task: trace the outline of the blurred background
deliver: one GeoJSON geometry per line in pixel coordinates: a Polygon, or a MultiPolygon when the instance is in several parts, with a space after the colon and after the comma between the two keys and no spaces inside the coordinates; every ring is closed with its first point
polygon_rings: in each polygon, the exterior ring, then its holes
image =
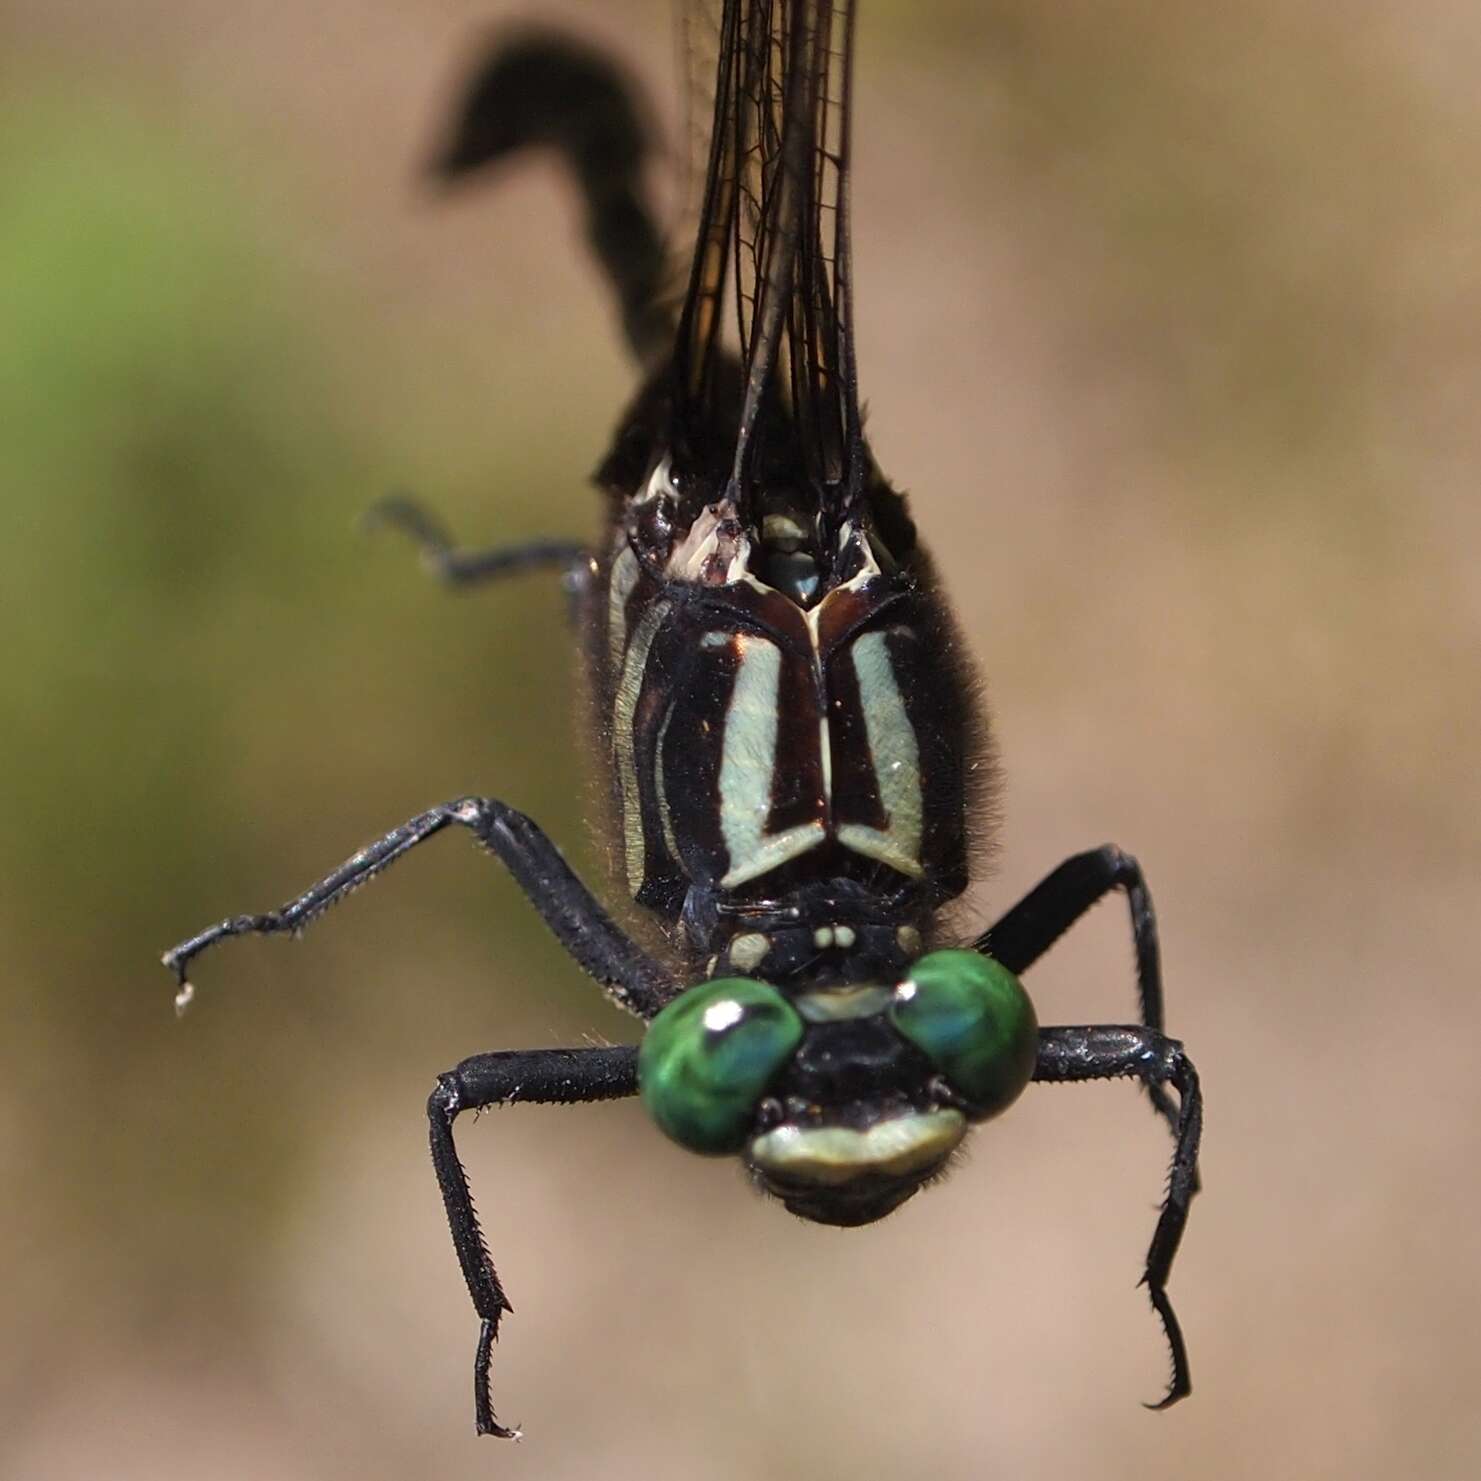
{"type": "MultiPolygon", "coordinates": [[[[3,1019],[0,1041],[0,1477],[748,1477],[1462,1478],[1481,1464],[1477,890],[1481,882],[1481,582],[1477,578],[1481,285],[1481,9],[1449,0],[1385,6],[1322,0],[1025,0],[860,7],[855,228],[863,379],[879,461],[912,495],[988,684],[1008,784],[998,865],[969,904],[985,920],[1070,852],[1112,838],[1142,857],[1163,922],[1170,1028],[1190,1045],[1207,1088],[1204,1184],[1171,1286],[1193,1356],[1193,1400],[1154,1418],[1166,1354],[1137,1279],[1165,1172],[1166,1140],[1130,1086],[1035,1091],[976,1139],[970,1166],[875,1229],[807,1227],[746,1193],[736,1172],[665,1145],[633,1105],[497,1112],[459,1129],[492,1247],[516,1308],[495,1357],[499,1412],[528,1431],[519,1447],[473,1439],[469,1371],[475,1332],[425,1151],[423,1102],[437,1072],[478,1050],[632,1039],[632,1029],[548,939],[510,881],[459,838],[435,844],[293,944],[249,940],[202,963],[197,1008],[177,1024],[160,949],[225,912],[269,907],[422,806],[471,790],[502,796],[539,819],[585,872],[598,869],[581,790],[572,651],[556,583],[538,578],[455,599],[425,580],[400,541],[358,537],[355,516],[390,488],[414,488],[470,542],[591,533],[598,507],[585,482],[633,385],[606,296],[581,249],[574,195],[544,158],[442,199],[416,181],[456,86],[490,26],[539,10],[627,57],[675,138],[675,42],[662,0],[515,7],[474,0],[0,0],[0,541],[3,1019]]],[[[1107,904],[1031,977],[1045,1021],[1126,1020],[1134,1002],[1124,910],[1107,904]]]]}

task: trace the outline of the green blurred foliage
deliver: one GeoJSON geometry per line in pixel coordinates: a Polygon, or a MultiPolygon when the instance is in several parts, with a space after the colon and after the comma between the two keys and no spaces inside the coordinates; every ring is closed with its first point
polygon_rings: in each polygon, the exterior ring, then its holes
{"type": "MultiPolygon", "coordinates": [[[[189,137],[127,96],[12,99],[0,153],[0,324],[5,325],[0,420],[7,430],[0,597],[9,661],[0,703],[0,759],[11,786],[0,850],[11,1028],[2,1047],[31,1198],[12,1212],[29,1231],[34,1301],[56,1300],[85,1264],[104,1319],[158,1320],[160,1302],[198,1309],[203,1293],[260,1254],[312,1160],[312,1117],[294,1098],[317,1058],[356,1040],[357,986],[293,964],[280,944],[255,980],[303,988],[293,1022],[262,1013],[246,951],[232,993],[177,1028],[158,950],[217,913],[286,896],[371,834],[430,802],[510,776],[575,844],[569,686],[530,682],[570,668],[559,594],[544,584],[457,609],[420,578],[408,550],[359,538],[352,520],[409,463],[436,479],[457,457],[415,447],[415,434],[370,416],[347,325],[368,307],[285,265],[272,201],[258,179],[224,176],[210,138],[189,137]],[[57,1136],[57,1120],[93,1104],[103,1112],[57,1136]],[[251,1126],[220,1156],[219,1127],[251,1126]],[[118,1219],[121,1173],[136,1216],[118,1219]],[[519,726],[499,723],[517,692],[519,726]]],[[[401,895],[439,920],[424,954],[434,975],[438,937],[455,940],[496,890],[485,864],[465,861],[401,895]]],[[[504,967],[528,960],[533,929],[511,908],[504,967]]],[[[531,476],[518,449],[502,471],[518,484],[531,476]]],[[[440,1064],[428,1057],[416,1069],[426,1084],[440,1064]]]]}
{"type": "MultiPolygon", "coordinates": [[[[165,1038],[164,1005],[142,949],[159,930],[162,899],[192,899],[192,882],[222,862],[211,844],[242,811],[234,785],[244,693],[226,684],[217,703],[200,703],[200,674],[234,669],[248,691],[291,623],[261,624],[258,597],[292,602],[324,524],[322,491],[363,474],[332,414],[306,418],[303,408],[323,403],[326,368],[303,305],[295,305],[260,250],[248,203],[216,175],[207,156],[123,101],[32,98],[0,148],[0,313],[8,346],[0,392],[8,465],[1,585],[11,678],[3,697],[4,766],[13,786],[4,849],[6,935],[12,944],[17,1035],[6,1044],[33,1146],[64,1104],[95,1099],[113,1108],[82,1136],[49,1138],[33,1170],[68,1217],[60,1243],[84,1240],[105,1303],[155,1298],[138,1287],[141,1251],[92,1227],[116,1214],[108,1169],[128,1162],[147,1221],[122,1227],[161,1251],[219,1246],[222,1229],[203,1242],[199,1225],[220,1197],[210,1170],[269,1194],[287,1187],[289,1124],[280,1116],[235,1166],[194,1156],[202,1123],[185,1108],[208,1101],[230,1115],[232,1084],[165,1038]],[[147,1121],[152,1156],[129,1155],[147,1121]]],[[[272,1219],[269,1195],[250,1204],[272,1219]]]]}

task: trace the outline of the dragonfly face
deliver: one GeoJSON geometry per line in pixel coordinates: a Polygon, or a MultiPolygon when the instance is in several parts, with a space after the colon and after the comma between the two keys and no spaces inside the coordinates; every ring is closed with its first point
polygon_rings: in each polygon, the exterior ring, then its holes
{"type": "Polygon", "coordinates": [[[974,951],[942,950],[924,955],[891,983],[849,981],[784,990],[754,978],[717,978],[692,988],[666,1007],[650,1026],[639,1053],[638,1076],[642,1100],[665,1133],[694,1152],[741,1155],[757,1183],[802,1218],[834,1225],[861,1225],[885,1216],[940,1172],[972,1123],[990,1118],[1015,1100],[1032,1076],[1039,1042],[1032,1004],[1013,973],[974,951]]]}

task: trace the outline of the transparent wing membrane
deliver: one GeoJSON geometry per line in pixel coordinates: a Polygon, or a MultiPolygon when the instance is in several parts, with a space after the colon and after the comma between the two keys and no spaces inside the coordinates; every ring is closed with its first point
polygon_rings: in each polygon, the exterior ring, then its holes
{"type": "Polygon", "coordinates": [[[728,491],[744,507],[761,469],[777,459],[798,465],[823,508],[840,517],[861,492],[867,460],[860,437],[850,304],[847,179],[852,6],[823,0],[726,0],[717,17],[712,6],[693,6],[685,24],[691,77],[696,73],[694,46],[707,41],[713,50],[713,117],[689,283],[680,318],[676,359],[681,396],[693,405],[699,425],[714,426],[722,397],[737,397],[729,422],[736,428],[728,491]],[[738,392],[722,371],[728,353],[739,361],[738,392]]]}

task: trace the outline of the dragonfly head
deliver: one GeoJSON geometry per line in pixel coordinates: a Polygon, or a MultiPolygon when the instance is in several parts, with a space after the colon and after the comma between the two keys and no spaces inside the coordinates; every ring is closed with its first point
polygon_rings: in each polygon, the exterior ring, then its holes
{"type": "Polygon", "coordinates": [[[835,1225],[861,1225],[885,1216],[942,1171],[971,1124],[995,1116],[1016,1098],[1032,1075],[1037,1049],[1037,1023],[1031,1003],[1016,977],[992,959],[966,950],[938,950],[919,957],[894,984],[864,983],[780,988],[748,976],[712,979],[688,990],[654,1017],[639,1051],[639,1086],[644,1103],[663,1131],[686,1148],[707,1155],[741,1155],[755,1181],[802,1218],[835,1225]]]}

